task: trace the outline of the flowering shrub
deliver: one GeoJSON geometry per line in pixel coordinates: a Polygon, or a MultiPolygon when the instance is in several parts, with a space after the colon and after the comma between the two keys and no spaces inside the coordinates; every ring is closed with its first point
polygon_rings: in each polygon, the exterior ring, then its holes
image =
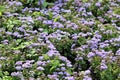
{"type": "Polygon", "coordinates": [[[115,1],[111,0],[54,0],[17,0],[11,1],[5,0],[7,1],[1,1],[0,10],[0,80],[120,80],[120,22],[120,13],[119,15],[120,1],[118,0],[115,1]]]}

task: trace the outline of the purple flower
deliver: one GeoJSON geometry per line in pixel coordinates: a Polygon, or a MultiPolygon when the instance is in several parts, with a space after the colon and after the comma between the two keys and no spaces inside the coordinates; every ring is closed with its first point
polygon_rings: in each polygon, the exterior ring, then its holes
{"type": "Polygon", "coordinates": [[[54,23],[50,20],[44,20],[43,23],[46,24],[50,25],[54,23]]]}
{"type": "Polygon", "coordinates": [[[99,21],[104,22],[105,21],[102,17],[98,17],[99,21]]]}
{"type": "Polygon", "coordinates": [[[119,48],[116,52],[116,55],[120,56],[120,50],[119,48]]]}
{"type": "Polygon", "coordinates": [[[16,70],[22,70],[24,69],[20,66],[16,66],[16,68],[15,66],[16,70]]]}
{"type": "Polygon", "coordinates": [[[95,5],[95,6],[100,7],[101,5],[100,1],[99,3],[98,1],[95,5]]]}
{"type": "Polygon", "coordinates": [[[86,3],[83,5],[87,8],[91,6],[91,4],[90,3],[86,3]]]}
{"type": "Polygon", "coordinates": [[[65,67],[61,67],[61,71],[65,71],[67,69],[65,67]]]}
{"type": "Polygon", "coordinates": [[[13,35],[17,37],[19,34],[18,32],[14,32],[13,35]]]}
{"type": "Polygon", "coordinates": [[[20,76],[20,72],[13,72],[12,71],[11,76],[20,76]]]}
{"type": "Polygon", "coordinates": [[[105,63],[101,63],[100,69],[103,70],[107,69],[108,68],[106,64],[105,63]]]}
{"type": "Polygon", "coordinates": [[[90,47],[90,49],[94,49],[95,47],[95,49],[99,47],[98,46],[97,44],[91,44],[90,47]]]}
{"type": "Polygon", "coordinates": [[[86,70],[85,73],[85,75],[87,75],[91,73],[91,71],[90,70],[86,70]]]}
{"type": "Polygon", "coordinates": [[[74,80],[76,79],[72,76],[68,76],[70,77],[65,77],[65,79],[70,80],[74,80]]]}
{"type": "Polygon", "coordinates": [[[0,60],[6,60],[6,58],[4,57],[0,57],[0,60]]]}
{"type": "Polygon", "coordinates": [[[71,75],[67,72],[65,72],[63,73],[67,76],[69,76],[71,75]]]}
{"type": "Polygon", "coordinates": [[[29,36],[31,35],[25,32],[24,35],[25,36],[29,36]]]}
{"type": "Polygon", "coordinates": [[[96,56],[97,55],[101,57],[105,56],[104,55],[103,52],[98,52],[100,51],[96,52],[96,56]]]}
{"type": "Polygon", "coordinates": [[[46,76],[52,80],[53,79],[54,80],[58,80],[57,76],[58,77],[59,76],[55,74],[51,75],[47,74],[49,75],[46,76]]]}
{"type": "Polygon", "coordinates": [[[6,34],[8,35],[12,35],[12,32],[7,31],[6,34]]]}
{"type": "Polygon", "coordinates": [[[92,78],[88,76],[84,76],[83,80],[92,80],[92,78]]]}
{"type": "Polygon", "coordinates": [[[87,56],[89,58],[90,58],[95,56],[95,53],[91,52],[89,52],[87,56]]]}
{"type": "Polygon", "coordinates": [[[44,71],[42,70],[46,70],[44,68],[39,66],[38,68],[37,66],[37,70],[44,71]]]}
{"type": "Polygon", "coordinates": [[[67,67],[72,67],[71,63],[67,63],[67,67]]]}
{"type": "Polygon", "coordinates": [[[53,27],[56,28],[64,28],[64,25],[59,22],[53,22],[53,27]]]}
{"type": "Polygon", "coordinates": [[[20,50],[15,50],[14,52],[15,54],[19,54],[20,52],[20,50]]]}
{"type": "Polygon", "coordinates": [[[59,75],[63,75],[65,73],[62,72],[58,72],[59,75]]]}
{"type": "Polygon", "coordinates": [[[45,58],[43,56],[39,56],[39,60],[43,60],[45,58]]]}
{"type": "Polygon", "coordinates": [[[29,10],[28,7],[24,7],[26,8],[22,9],[22,13],[23,13],[29,10]]]}
{"type": "Polygon", "coordinates": [[[62,3],[63,0],[58,0],[59,3],[62,3]]]}
{"type": "Polygon", "coordinates": [[[34,47],[41,45],[38,43],[32,43],[31,46],[34,47]]]}
{"type": "Polygon", "coordinates": [[[25,32],[25,29],[23,27],[19,27],[18,30],[22,32],[25,32]]]}
{"type": "Polygon", "coordinates": [[[92,12],[87,12],[87,15],[92,16],[92,12]]]}
{"type": "Polygon", "coordinates": [[[3,44],[8,44],[9,41],[7,40],[1,41],[3,44]]]}
{"type": "Polygon", "coordinates": [[[18,66],[22,65],[23,61],[18,61],[14,64],[18,66]]]}
{"type": "Polygon", "coordinates": [[[52,50],[55,50],[56,49],[53,44],[49,44],[51,45],[48,45],[48,48],[52,50]]]}
{"type": "Polygon", "coordinates": [[[25,63],[21,66],[24,68],[31,68],[32,66],[33,65],[29,63],[25,63]]]}
{"type": "Polygon", "coordinates": [[[64,2],[69,2],[71,0],[64,0],[64,2]]]}
{"type": "Polygon", "coordinates": [[[22,4],[23,3],[19,2],[14,3],[17,5],[15,6],[22,6],[22,4]]]}
{"type": "Polygon", "coordinates": [[[40,16],[36,18],[36,20],[40,20],[41,22],[42,18],[42,16],[41,18],[40,16]]]}
{"type": "Polygon", "coordinates": [[[34,63],[35,60],[26,60],[26,63],[34,63]]]}
{"type": "Polygon", "coordinates": [[[120,2],[120,0],[117,0],[117,2],[120,2]]]}
{"type": "Polygon", "coordinates": [[[41,61],[37,61],[37,66],[39,66],[43,64],[43,62],[41,61]]]}
{"type": "Polygon", "coordinates": [[[53,57],[51,56],[55,55],[53,50],[50,50],[47,52],[48,56],[53,57]]]}
{"type": "Polygon", "coordinates": [[[55,6],[51,9],[55,10],[59,10],[59,7],[57,6],[55,6]]]}
{"type": "Polygon", "coordinates": [[[100,48],[108,47],[110,45],[105,43],[100,43],[100,47],[99,45],[100,48]]]}
{"type": "Polygon", "coordinates": [[[66,62],[67,60],[67,58],[63,56],[59,56],[59,57],[61,60],[66,62]]]}

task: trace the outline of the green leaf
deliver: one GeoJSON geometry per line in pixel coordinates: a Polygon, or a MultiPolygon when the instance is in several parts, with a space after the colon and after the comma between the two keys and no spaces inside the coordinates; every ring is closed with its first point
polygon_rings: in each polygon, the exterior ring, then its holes
{"type": "Polygon", "coordinates": [[[54,21],[55,23],[59,18],[60,20],[60,16],[59,16],[55,18],[54,21]]]}
{"type": "Polygon", "coordinates": [[[102,2],[104,0],[99,0],[99,2],[102,2]]]}
{"type": "Polygon", "coordinates": [[[113,12],[115,14],[116,14],[120,15],[120,6],[119,8],[115,8],[113,12]]]}
{"type": "Polygon", "coordinates": [[[48,32],[48,30],[46,29],[44,29],[44,32],[48,32]]]}
{"type": "Polygon", "coordinates": [[[48,60],[49,58],[49,56],[47,54],[43,54],[45,60],[48,60]]]}
{"type": "Polygon", "coordinates": [[[56,67],[60,65],[59,61],[57,60],[51,60],[52,68],[51,66],[50,71],[54,70],[56,67]]]}
{"type": "Polygon", "coordinates": [[[50,72],[52,72],[52,70],[56,68],[56,66],[52,66],[50,69],[50,72]]]}
{"type": "Polygon", "coordinates": [[[0,77],[4,75],[3,74],[1,70],[0,73],[0,77]]]}
{"type": "Polygon", "coordinates": [[[47,5],[51,5],[50,6],[54,5],[54,3],[47,3],[47,5]]]}
{"type": "Polygon", "coordinates": [[[52,12],[49,11],[49,16],[51,20],[53,16],[52,12]]]}
{"type": "Polygon", "coordinates": [[[4,12],[5,11],[5,7],[4,6],[0,6],[0,12],[4,12]]]}
{"type": "Polygon", "coordinates": [[[0,12],[0,16],[2,16],[2,12],[0,12]]]}
{"type": "Polygon", "coordinates": [[[72,73],[71,69],[67,69],[67,71],[69,74],[73,74],[72,73]]]}
{"type": "Polygon", "coordinates": [[[27,0],[27,2],[28,4],[33,2],[33,0],[27,0]]]}
{"type": "Polygon", "coordinates": [[[45,0],[43,4],[43,7],[46,8],[48,4],[49,3],[45,1],[47,0],[45,0]]]}

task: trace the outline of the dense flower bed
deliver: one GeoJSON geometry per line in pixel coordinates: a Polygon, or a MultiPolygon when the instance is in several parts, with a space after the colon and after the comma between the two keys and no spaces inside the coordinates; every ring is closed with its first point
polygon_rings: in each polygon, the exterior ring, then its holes
{"type": "MultiPolygon", "coordinates": [[[[63,2],[59,0],[59,2],[53,0],[54,3],[49,3],[53,5],[46,6],[45,3],[43,7],[39,7],[36,2],[29,4],[25,4],[24,0],[18,0],[14,1],[4,1],[0,6],[0,80],[120,80],[120,0],[63,0],[63,2]]],[[[33,1],[29,0],[27,1],[33,1]]]]}

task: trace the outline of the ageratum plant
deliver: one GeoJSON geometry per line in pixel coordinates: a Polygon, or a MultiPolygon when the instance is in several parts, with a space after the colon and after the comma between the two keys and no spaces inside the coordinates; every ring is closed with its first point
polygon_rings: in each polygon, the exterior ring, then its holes
{"type": "Polygon", "coordinates": [[[77,0],[16,0],[12,1],[0,0],[4,2],[0,5],[0,79],[3,80],[61,80],[119,80],[120,78],[120,35],[119,37],[120,31],[119,25],[120,21],[119,9],[120,3],[119,5],[119,0],[114,1],[112,0],[81,0],[83,1],[77,0]]]}

